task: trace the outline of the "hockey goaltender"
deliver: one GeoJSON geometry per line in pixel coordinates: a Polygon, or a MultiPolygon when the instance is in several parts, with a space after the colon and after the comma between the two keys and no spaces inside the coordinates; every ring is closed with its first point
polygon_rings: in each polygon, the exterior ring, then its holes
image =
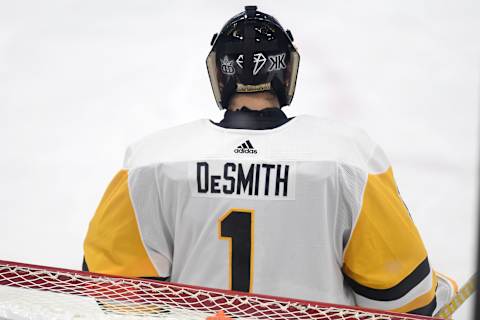
{"type": "Polygon", "coordinates": [[[108,187],[90,224],[84,245],[84,270],[126,276],[157,278],[187,284],[412,313],[430,315],[451,298],[457,288],[454,282],[433,271],[422,240],[398,191],[391,166],[381,148],[362,131],[336,122],[305,115],[288,118],[280,108],[290,105],[294,94],[300,57],[293,43],[292,32],[284,29],[274,17],[258,11],[255,6],[247,6],[244,11],[230,19],[212,40],[212,48],[207,58],[207,68],[217,106],[226,110],[223,120],[217,123],[205,119],[159,131],[130,146],[127,151],[124,165],[108,187]]]}

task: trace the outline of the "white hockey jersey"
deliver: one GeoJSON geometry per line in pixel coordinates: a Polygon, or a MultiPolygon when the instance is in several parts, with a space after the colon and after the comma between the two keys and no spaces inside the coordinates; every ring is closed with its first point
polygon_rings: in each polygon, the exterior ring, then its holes
{"type": "Polygon", "coordinates": [[[128,276],[151,277],[167,277],[173,282],[258,293],[406,312],[430,314],[438,303],[436,296],[437,276],[430,267],[424,245],[398,192],[391,168],[382,150],[363,131],[311,116],[299,116],[279,127],[268,130],[224,129],[205,119],[158,132],[131,146],[127,151],[124,169],[118,173],[108,188],[90,225],[85,242],[85,258],[90,271],[128,276]]]}

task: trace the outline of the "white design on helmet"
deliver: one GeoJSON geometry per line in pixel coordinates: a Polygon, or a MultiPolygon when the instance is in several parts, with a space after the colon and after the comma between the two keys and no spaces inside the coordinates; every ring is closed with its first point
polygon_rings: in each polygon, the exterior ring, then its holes
{"type": "Polygon", "coordinates": [[[237,65],[241,68],[243,69],[243,54],[240,54],[236,60],[237,65]]]}
{"type": "Polygon", "coordinates": [[[231,75],[235,74],[235,69],[233,66],[234,61],[233,60],[229,60],[227,56],[224,57],[224,58],[220,60],[221,64],[221,69],[224,74],[231,75]]]}
{"type": "Polygon", "coordinates": [[[254,61],[255,65],[253,71],[253,75],[257,75],[258,73],[262,68],[265,64],[266,60],[265,56],[261,53],[255,53],[254,56],[254,61]]]}
{"type": "Polygon", "coordinates": [[[269,72],[273,71],[277,71],[282,69],[286,69],[286,65],[285,60],[286,55],[285,53],[281,53],[281,54],[269,56],[268,57],[270,64],[269,68],[268,69],[269,72]]]}

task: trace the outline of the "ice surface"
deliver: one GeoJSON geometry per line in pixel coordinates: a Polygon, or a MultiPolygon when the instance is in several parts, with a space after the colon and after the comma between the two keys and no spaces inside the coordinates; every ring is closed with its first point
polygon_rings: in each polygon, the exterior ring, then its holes
{"type": "Polygon", "coordinates": [[[31,289],[26,289],[2,286],[0,289],[0,317],[11,320],[70,320],[93,319],[103,317],[104,312],[99,308],[94,299],[71,295],[48,292],[31,289]]]}
{"type": "Polygon", "coordinates": [[[105,311],[101,309],[95,299],[71,294],[56,293],[31,289],[27,289],[3,286],[0,286],[0,320],[105,320],[155,320],[159,319],[168,320],[206,319],[210,314],[205,313],[198,311],[192,311],[172,308],[167,312],[163,314],[155,314],[151,316],[145,314],[141,315],[134,315],[134,308],[131,309],[132,313],[128,314],[128,307],[124,307],[123,314],[118,313],[105,311]]]}
{"type": "MultiPolygon", "coordinates": [[[[82,257],[82,243],[89,221],[108,182],[121,166],[125,146],[154,130],[199,118],[220,119],[210,87],[205,65],[211,37],[229,17],[242,9],[241,4],[230,1],[60,1],[0,1],[0,123],[1,167],[0,200],[2,215],[0,258],[70,268],[79,268],[82,257]]],[[[461,284],[473,273],[475,258],[478,122],[480,63],[480,2],[473,0],[443,1],[385,1],[381,0],[349,1],[328,0],[324,1],[256,1],[259,8],[271,13],[293,32],[301,57],[297,91],[292,106],[286,109],[289,115],[308,113],[342,120],[363,128],[385,149],[394,167],[400,190],[424,239],[434,268],[455,278],[461,284]]],[[[468,306],[461,309],[455,319],[469,319],[470,311],[468,306]]]]}

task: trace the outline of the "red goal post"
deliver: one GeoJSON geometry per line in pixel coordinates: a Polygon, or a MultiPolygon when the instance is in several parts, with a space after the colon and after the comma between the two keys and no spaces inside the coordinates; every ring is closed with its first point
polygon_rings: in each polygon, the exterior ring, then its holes
{"type": "Polygon", "coordinates": [[[396,320],[433,319],[428,317],[396,313],[346,306],[261,295],[256,295],[149,280],[112,276],[5,261],[0,260],[0,319],[121,319],[206,319],[222,311],[225,315],[224,319],[329,319],[396,320]]]}

